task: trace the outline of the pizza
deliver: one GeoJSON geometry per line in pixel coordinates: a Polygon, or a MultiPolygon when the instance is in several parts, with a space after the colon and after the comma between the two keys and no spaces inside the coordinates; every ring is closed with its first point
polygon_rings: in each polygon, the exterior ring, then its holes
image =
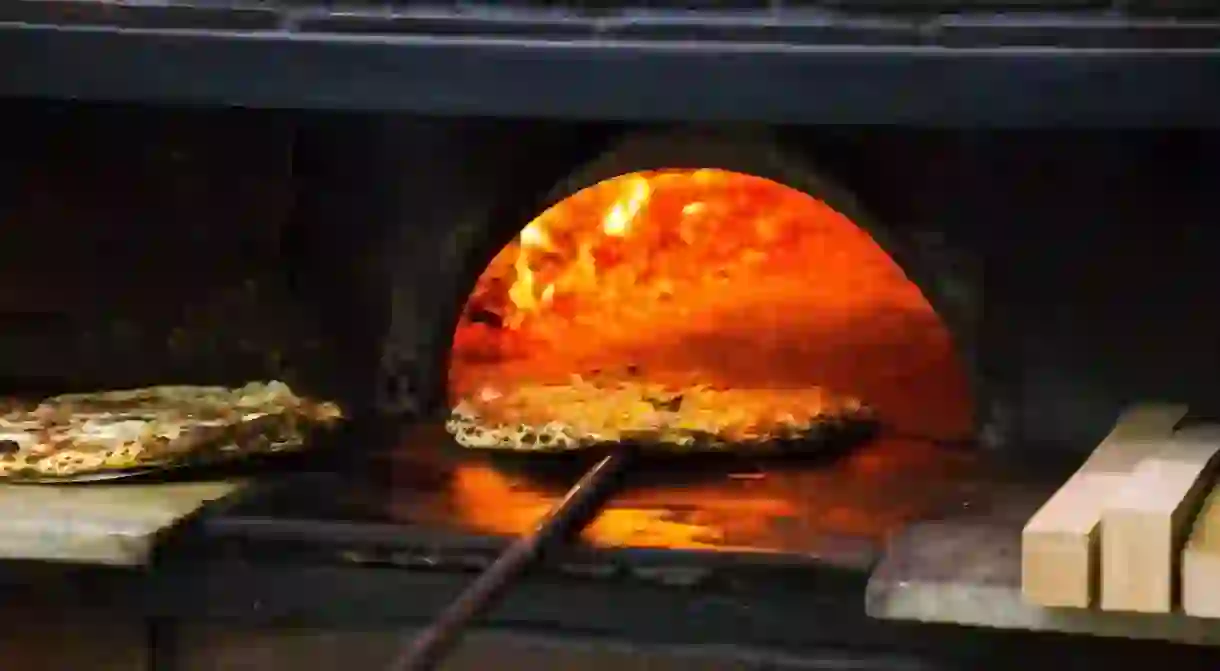
{"type": "Polygon", "coordinates": [[[312,429],[331,426],[343,418],[338,405],[298,397],[285,383],[273,381],[252,383],[239,388],[212,386],[167,386],[55,396],[34,404],[10,406],[0,409],[0,480],[54,480],[95,479],[101,474],[114,474],[234,460],[255,454],[283,451],[302,447],[312,429]]]}
{"type": "Polygon", "coordinates": [[[678,388],[660,384],[632,381],[587,381],[575,375],[569,384],[519,384],[504,392],[486,388],[473,398],[462,400],[453,408],[445,427],[459,445],[472,448],[531,451],[561,451],[578,449],[602,443],[642,441],[680,449],[720,450],[818,438],[828,429],[871,422],[871,411],[860,400],[814,387],[795,389],[724,388],[701,385],[678,388]]]}

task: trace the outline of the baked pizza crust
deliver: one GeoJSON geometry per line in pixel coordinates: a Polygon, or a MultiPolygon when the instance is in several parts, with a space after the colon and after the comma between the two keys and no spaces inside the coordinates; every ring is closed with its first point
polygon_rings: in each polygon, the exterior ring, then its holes
{"type": "Polygon", "coordinates": [[[678,389],[664,385],[630,381],[590,382],[575,376],[570,384],[520,384],[505,393],[486,389],[476,397],[458,402],[445,425],[458,444],[470,448],[519,451],[569,451],[596,445],[630,440],[670,446],[678,450],[726,450],[817,438],[849,424],[861,425],[872,422],[872,411],[856,398],[833,394],[821,388],[783,389],[719,389],[701,385],[678,389]]]}
{"type": "Polygon", "coordinates": [[[197,463],[216,463],[262,453],[285,451],[303,446],[311,429],[333,425],[343,417],[339,408],[331,403],[319,403],[296,396],[286,384],[276,382],[254,383],[235,389],[220,387],[163,386],[51,397],[31,407],[9,408],[0,415],[0,479],[15,481],[96,479],[103,474],[138,472],[197,463]]]}

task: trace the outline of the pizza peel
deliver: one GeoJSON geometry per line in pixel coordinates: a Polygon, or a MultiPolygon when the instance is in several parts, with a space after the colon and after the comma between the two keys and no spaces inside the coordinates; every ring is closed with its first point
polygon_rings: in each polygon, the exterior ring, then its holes
{"type": "Polygon", "coordinates": [[[389,667],[389,671],[426,671],[437,668],[447,653],[458,644],[469,625],[498,602],[519,575],[548,548],[573,536],[595,517],[630,468],[644,461],[676,462],[689,460],[829,458],[871,438],[880,426],[869,412],[849,418],[829,417],[800,436],[728,447],[696,444],[681,447],[652,440],[646,435],[633,436],[621,442],[596,444],[560,452],[512,452],[502,456],[513,459],[549,458],[564,459],[593,457],[596,461],[532,529],[516,539],[419,634],[407,641],[389,667]]]}

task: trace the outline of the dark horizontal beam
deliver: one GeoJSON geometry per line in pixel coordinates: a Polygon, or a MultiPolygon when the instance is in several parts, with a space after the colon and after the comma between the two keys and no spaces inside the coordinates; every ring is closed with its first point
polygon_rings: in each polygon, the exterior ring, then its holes
{"type": "Polygon", "coordinates": [[[0,81],[0,96],[339,110],[377,110],[427,114],[658,121],[668,120],[993,127],[1174,126],[1215,127],[1220,121],[1220,48],[1179,50],[1023,48],[951,48],[923,46],[805,46],[782,44],[639,40],[591,40],[457,36],[317,34],[282,31],[210,32],[198,30],[145,30],[0,24],[0,81]]]}

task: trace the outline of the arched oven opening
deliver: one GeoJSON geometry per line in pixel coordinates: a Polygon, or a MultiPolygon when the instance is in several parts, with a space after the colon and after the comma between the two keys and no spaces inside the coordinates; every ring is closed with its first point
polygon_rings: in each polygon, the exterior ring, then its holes
{"type": "MultiPolygon", "coordinates": [[[[569,177],[545,199],[546,206],[506,225],[498,246],[477,259],[460,293],[465,302],[450,323],[452,343],[444,366],[447,408],[480,393],[512,391],[514,385],[592,380],[661,382],[666,384],[794,388],[813,386],[860,399],[874,409],[884,427],[876,439],[832,463],[707,477],[696,473],[637,484],[616,496],[582,534],[592,545],[722,549],[768,545],[844,559],[834,538],[880,542],[904,524],[961,502],[961,489],[978,467],[976,454],[954,448],[980,435],[979,380],[973,356],[970,291],[946,292],[943,288],[968,286],[972,278],[872,218],[845,193],[805,166],[773,152],[773,145],[700,134],[662,134],[629,139],[569,177]]],[[[524,534],[559,495],[517,471],[474,458],[455,471],[453,500],[466,524],[492,534],[524,534]]]]}
{"type": "Polygon", "coordinates": [[[481,395],[500,394],[520,384],[639,381],[674,387],[798,389],[816,387],[860,399],[875,410],[887,434],[933,441],[968,441],[973,435],[974,409],[969,375],[955,349],[953,334],[921,290],[869,232],[828,203],[804,191],[762,176],[712,166],[665,168],[628,172],[573,190],[523,226],[478,275],[457,321],[446,379],[450,405],[481,395]]]}

